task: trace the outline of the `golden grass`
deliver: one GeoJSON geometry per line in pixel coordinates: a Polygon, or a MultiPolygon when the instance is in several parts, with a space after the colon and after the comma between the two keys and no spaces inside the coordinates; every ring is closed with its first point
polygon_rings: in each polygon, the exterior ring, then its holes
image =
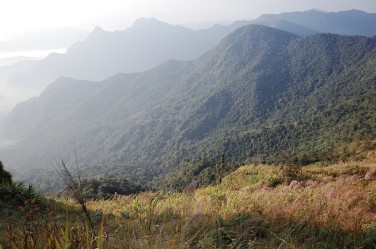
{"type": "MultiPolygon", "coordinates": [[[[98,225],[103,223],[103,230],[98,232],[101,238],[106,238],[107,248],[215,248],[219,247],[234,248],[303,248],[317,248],[324,245],[324,249],[341,247],[354,248],[376,243],[376,236],[370,235],[372,231],[376,231],[376,173],[376,161],[369,160],[360,162],[342,163],[328,166],[318,165],[304,167],[302,173],[305,179],[288,184],[273,184],[283,181],[280,167],[264,165],[251,165],[242,167],[224,178],[221,184],[196,190],[193,195],[173,192],[142,193],[134,196],[119,196],[111,200],[88,201],[87,205],[98,225]],[[99,222],[103,219],[104,223],[99,222]]],[[[69,220],[70,227],[83,227],[79,213],[71,213],[69,220]]],[[[82,234],[88,233],[83,229],[82,234]]]]}

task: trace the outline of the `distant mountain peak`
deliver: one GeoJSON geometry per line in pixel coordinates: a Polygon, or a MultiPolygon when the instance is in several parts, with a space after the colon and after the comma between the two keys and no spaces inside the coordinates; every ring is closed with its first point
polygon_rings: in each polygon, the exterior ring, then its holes
{"type": "Polygon", "coordinates": [[[107,32],[108,34],[108,31],[106,31],[99,26],[96,26],[92,32],[90,34],[88,38],[93,38],[93,37],[95,38],[104,36],[107,32]]]}
{"type": "Polygon", "coordinates": [[[324,13],[328,13],[328,11],[323,10],[315,8],[313,8],[308,11],[317,12],[324,13]]]}
{"type": "Polygon", "coordinates": [[[169,24],[164,22],[157,19],[153,17],[149,18],[142,18],[136,19],[132,27],[135,28],[141,28],[151,26],[160,25],[167,26],[165,25],[172,26],[169,24]]]}
{"type": "Polygon", "coordinates": [[[278,29],[264,25],[256,24],[251,24],[242,27],[233,32],[235,33],[234,34],[237,32],[246,32],[244,33],[248,36],[251,36],[260,33],[264,35],[272,37],[275,36],[279,37],[281,34],[285,34],[292,37],[297,37],[297,35],[293,34],[293,33],[278,29]]]}
{"type": "Polygon", "coordinates": [[[97,33],[102,32],[107,32],[104,30],[99,26],[96,26],[93,31],[93,34],[95,32],[99,32],[97,33]]]}
{"type": "Polygon", "coordinates": [[[334,12],[327,12],[315,9],[292,12],[285,12],[287,13],[262,15],[257,19],[253,21],[254,23],[258,22],[262,24],[290,31],[297,33],[303,36],[318,32],[323,33],[334,33],[344,35],[354,35],[373,36],[376,32],[376,28],[374,24],[376,20],[376,13],[369,13],[356,9],[334,12]],[[278,23],[282,19],[290,23],[278,23]],[[295,25],[301,26],[299,28],[295,25]]]}
{"type": "Polygon", "coordinates": [[[343,12],[358,13],[364,14],[368,14],[369,13],[362,10],[354,9],[352,9],[347,11],[341,11],[343,12]]]}

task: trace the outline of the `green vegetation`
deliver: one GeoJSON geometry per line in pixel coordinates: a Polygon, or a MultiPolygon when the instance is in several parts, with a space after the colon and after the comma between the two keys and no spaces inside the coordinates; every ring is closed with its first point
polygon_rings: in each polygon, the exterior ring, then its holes
{"type": "MultiPolygon", "coordinates": [[[[105,179],[83,179],[81,185],[82,190],[85,197],[89,199],[111,199],[119,195],[127,195],[136,194],[144,190],[139,186],[135,185],[131,183],[125,179],[113,178],[109,178],[105,179]]],[[[60,197],[67,197],[71,196],[69,189],[65,189],[57,195],[60,197]]]]}
{"type": "Polygon", "coordinates": [[[117,75],[102,82],[78,81],[64,77],[48,87],[40,97],[19,105],[9,116],[1,130],[4,134],[18,136],[18,146],[3,152],[4,160],[20,168],[32,168],[33,178],[27,173],[17,179],[34,179],[43,184],[41,189],[49,191],[56,182],[50,180],[50,173],[36,174],[34,168],[46,168],[50,166],[51,156],[45,152],[57,147],[67,162],[74,161],[73,141],[76,141],[79,158],[86,179],[106,179],[115,176],[126,176],[128,180],[136,185],[165,188],[164,182],[181,189],[195,181],[201,186],[213,182],[219,155],[225,153],[226,166],[232,169],[255,160],[265,163],[284,163],[284,159],[302,165],[322,161],[344,161],[357,157],[359,161],[366,156],[366,152],[375,148],[376,106],[376,70],[376,38],[327,34],[318,34],[302,38],[286,32],[261,26],[251,25],[237,30],[226,38],[214,49],[193,62],[170,61],[143,73],[117,75]],[[178,175],[184,184],[174,180],[178,175]]]}
{"type": "Polygon", "coordinates": [[[0,184],[9,183],[11,183],[12,179],[12,178],[11,174],[7,171],[4,170],[3,164],[0,160],[0,184]]]}
{"type": "Polygon", "coordinates": [[[14,217],[21,217],[24,211],[29,211],[30,207],[32,209],[36,208],[39,209],[44,207],[44,200],[40,194],[36,192],[31,185],[27,186],[21,183],[17,183],[12,181],[10,173],[4,170],[4,167],[1,161],[0,162],[0,217],[5,217],[9,216],[14,217]]]}

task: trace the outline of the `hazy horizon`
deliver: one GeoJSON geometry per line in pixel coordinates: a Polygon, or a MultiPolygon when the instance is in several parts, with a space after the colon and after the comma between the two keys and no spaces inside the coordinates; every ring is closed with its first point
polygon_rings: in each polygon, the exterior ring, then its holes
{"type": "MultiPolygon", "coordinates": [[[[311,0],[302,2],[298,0],[287,0],[282,2],[277,0],[268,0],[261,2],[253,0],[225,0],[218,2],[214,0],[207,0],[203,1],[161,0],[154,1],[144,0],[134,1],[112,0],[110,4],[106,1],[100,0],[82,0],[78,1],[68,0],[63,2],[43,0],[30,1],[20,0],[1,3],[0,15],[0,59],[22,57],[39,58],[47,56],[51,52],[61,51],[68,48],[77,41],[84,39],[95,27],[99,26],[107,31],[123,30],[131,27],[135,20],[142,18],[149,18],[153,17],[161,21],[174,25],[179,25],[193,29],[200,29],[207,28],[215,24],[227,24],[239,20],[253,20],[264,14],[277,14],[285,12],[304,11],[314,9],[331,12],[356,9],[372,13],[376,12],[376,3],[372,0],[361,0],[356,2],[348,0],[336,0],[328,2],[323,0],[315,1],[311,0]],[[7,43],[15,41],[21,43],[10,49],[7,43]],[[32,46],[25,46],[31,42],[32,46]]],[[[12,59],[0,64],[12,64],[12,59]]]]}
{"type": "MultiPolygon", "coordinates": [[[[7,24],[12,23],[12,19],[22,19],[20,12],[16,11],[12,12],[12,16],[6,15],[0,15],[0,27],[2,31],[0,35],[0,67],[5,66],[24,59],[41,59],[52,53],[63,53],[76,42],[83,40],[98,26],[107,31],[124,30],[131,27],[136,20],[142,18],[153,18],[170,24],[183,26],[194,30],[205,29],[217,24],[228,25],[235,21],[244,20],[253,20],[265,14],[277,14],[288,12],[314,10],[329,12],[335,12],[356,9],[370,13],[376,13],[376,4],[369,0],[363,0],[355,3],[348,1],[333,1],[329,3],[322,1],[310,1],[303,3],[292,0],[285,1],[284,4],[277,3],[276,0],[267,0],[272,4],[258,3],[247,9],[253,1],[237,0],[238,4],[229,5],[230,2],[226,0],[216,4],[216,10],[220,10],[216,15],[209,11],[212,0],[206,1],[197,9],[187,8],[184,13],[179,12],[187,5],[178,6],[169,0],[161,0],[157,2],[166,4],[167,10],[161,11],[159,6],[147,3],[143,0],[141,5],[133,5],[126,1],[115,1],[115,5],[120,7],[115,14],[111,12],[111,8],[102,14],[92,11],[85,12],[89,21],[84,21],[78,18],[74,18],[69,21],[65,18],[64,20],[58,15],[51,16],[48,22],[40,22],[46,18],[46,12],[39,13],[40,17],[27,23],[23,22],[21,26],[15,22],[14,26],[7,24]],[[131,9],[123,10],[130,4],[131,9]],[[120,14],[131,12],[133,14],[120,14]],[[222,12],[226,8],[226,13],[222,12]],[[333,4],[337,2],[342,4],[333,4]],[[135,9],[139,11],[130,11],[135,9]]],[[[15,8],[14,3],[19,1],[14,1],[3,5],[8,7],[10,11],[15,8]]],[[[30,5],[30,9],[37,8],[44,0],[38,0],[35,5],[30,5]]],[[[108,5],[100,1],[93,1],[96,7],[108,5]]],[[[77,11],[81,9],[86,5],[76,5],[77,11]]],[[[65,8],[74,3],[68,1],[65,8]]],[[[51,8],[51,13],[55,13],[56,8],[51,8]]],[[[36,13],[37,9],[28,13],[36,13]]]]}
{"type": "Polygon", "coordinates": [[[217,23],[233,21],[243,19],[252,20],[263,14],[277,14],[282,12],[301,11],[312,9],[318,9],[329,12],[356,9],[368,12],[376,12],[376,3],[372,0],[362,0],[354,2],[349,0],[320,1],[310,1],[288,0],[282,2],[277,0],[267,0],[262,2],[246,0],[225,0],[220,2],[213,0],[200,1],[196,0],[187,1],[161,0],[151,2],[147,0],[132,1],[116,0],[111,1],[95,0],[94,1],[84,0],[79,1],[69,0],[63,2],[43,0],[29,1],[17,0],[3,3],[0,10],[0,41],[8,40],[13,37],[28,33],[63,27],[79,28],[90,32],[96,25],[110,31],[125,29],[131,25],[135,19],[142,17],[148,18],[152,17],[172,24],[195,27],[202,27],[217,23]]]}

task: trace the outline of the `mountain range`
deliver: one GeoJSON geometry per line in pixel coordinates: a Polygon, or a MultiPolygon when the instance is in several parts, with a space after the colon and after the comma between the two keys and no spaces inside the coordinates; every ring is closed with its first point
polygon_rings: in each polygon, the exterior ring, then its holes
{"type": "Polygon", "coordinates": [[[190,60],[195,59],[203,53],[217,45],[220,40],[239,27],[249,24],[259,24],[287,31],[301,36],[317,33],[333,33],[347,35],[360,35],[371,36],[376,35],[376,14],[372,14],[355,10],[332,13],[328,13],[312,10],[311,11],[284,13],[276,15],[264,15],[253,21],[239,21],[227,26],[218,25],[202,30],[193,30],[180,26],[171,25],[152,18],[147,20],[143,18],[136,20],[132,27],[121,31],[109,32],[97,27],[84,42],[79,42],[70,48],[67,53],[62,55],[54,54],[34,65],[30,72],[12,77],[11,84],[28,84],[45,87],[58,77],[63,76],[89,80],[99,80],[107,78],[117,73],[139,72],[149,69],[169,59],[184,60],[190,60]]]}
{"type": "Polygon", "coordinates": [[[336,12],[327,12],[315,10],[310,10],[308,11],[283,13],[279,14],[265,14],[255,20],[256,23],[285,30],[294,33],[303,35],[317,33],[331,33],[345,35],[351,35],[374,36],[376,33],[376,27],[372,24],[376,22],[376,14],[372,13],[368,13],[358,10],[351,10],[336,12]],[[301,26],[300,30],[295,28],[289,30],[280,25],[284,23],[288,28],[287,24],[301,26]]]}
{"type": "Polygon", "coordinates": [[[250,24],[259,24],[283,30],[302,36],[310,35],[316,33],[333,33],[347,35],[362,35],[371,36],[376,35],[376,14],[354,10],[331,13],[313,10],[301,12],[294,12],[271,15],[264,15],[254,21],[238,21],[228,26],[218,25],[202,30],[193,30],[180,26],[171,25],[154,19],[138,19],[132,27],[121,31],[109,32],[98,27],[83,41],[75,44],[64,54],[53,54],[42,60],[20,63],[0,69],[0,88],[9,88],[18,93],[11,97],[3,95],[4,100],[0,100],[0,111],[5,112],[18,101],[23,101],[39,93],[53,81],[62,76],[88,80],[102,80],[118,73],[138,72],[150,69],[169,59],[182,60],[193,60],[218,44],[221,39],[239,27],[250,24]]]}
{"type": "Polygon", "coordinates": [[[375,138],[376,118],[376,38],[330,34],[316,34],[303,37],[284,31],[260,25],[248,25],[238,29],[226,37],[213,49],[193,61],[181,61],[171,60],[144,72],[123,74],[118,74],[102,81],[91,81],[62,77],[53,83],[38,97],[20,104],[8,115],[1,127],[1,136],[18,140],[17,145],[1,152],[1,158],[10,167],[21,169],[30,168],[48,168],[54,156],[71,162],[75,160],[75,145],[82,165],[87,170],[113,172],[126,175],[138,182],[150,182],[157,176],[165,175],[197,162],[216,159],[221,153],[225,153],[227,164],[235,166],[253,158],[260,158],[266,162],[280,161],[287,157],[308,163],[334,156],[343,145],[358,141],[371,141],[375,138]]]}

